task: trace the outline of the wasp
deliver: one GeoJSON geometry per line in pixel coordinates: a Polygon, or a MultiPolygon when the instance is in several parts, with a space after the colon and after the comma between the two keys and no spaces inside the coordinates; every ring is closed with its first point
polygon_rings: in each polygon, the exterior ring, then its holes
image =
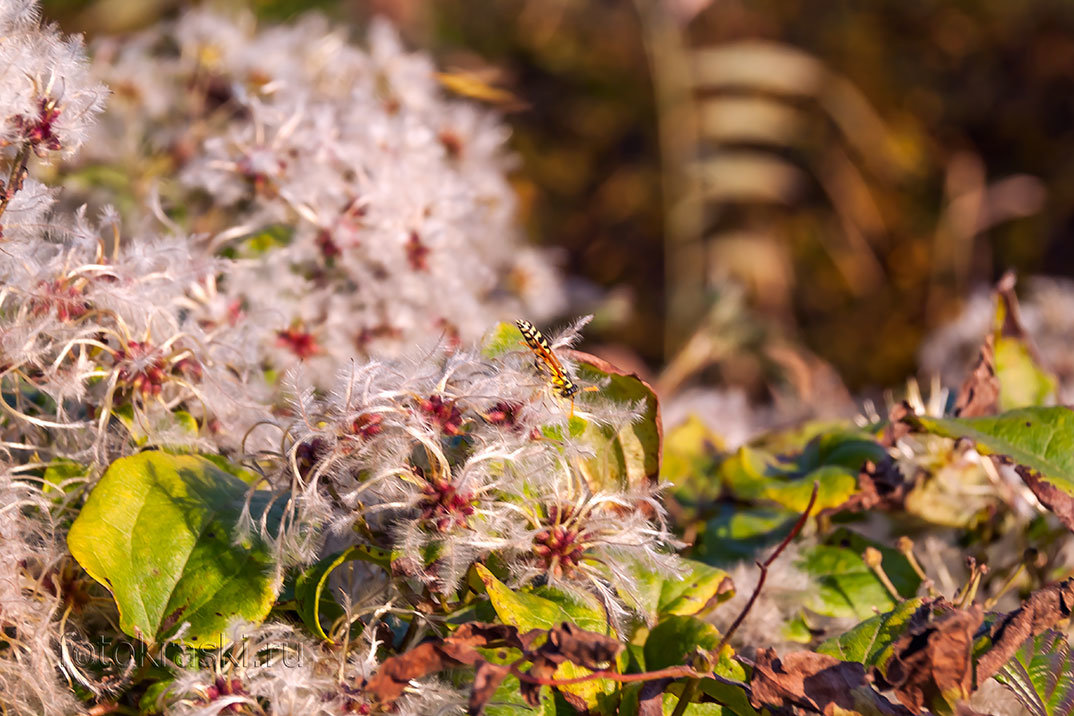
{"type": "MultiPolygon", "coordinates": [[[[571,417],[573,417],[574,399],[577,394],[583,390],[571,378],[541,332],[532,324],[525,320],[520,319],[515,322],[523,337],[526,344],[535,355],[535,366],[539,372],[547,375],[555,392],[562,398],[570,400],[571,404],[571,417]]],[[[584,391],[596,391],[597,387],[585,387],[584,391]]]]}

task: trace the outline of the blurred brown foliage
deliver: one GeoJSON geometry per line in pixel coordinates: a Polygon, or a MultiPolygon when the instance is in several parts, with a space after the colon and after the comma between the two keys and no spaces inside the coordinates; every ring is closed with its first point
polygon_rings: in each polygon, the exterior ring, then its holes
{"type": "MultiPolygon", "coordinates": [[[[1068,274],[1074,271],[1074,247],[1067,237],[1074,223],[1074,5],[1064,0],[873,0],[867,3],[820,3],[791,0],[396,0],[314,2],[252,0],[247,4],[262,16],[277,20],[314,6],[346,22],[360,23],[375,12],[392,15],[412,43],[433,50],[443,68],[471,71],[496,68],[495,84],[519,97],[526,108],[508,113],[521,163],[517,181],[527,227],[538,244],[562,248],[566,270],[606,290],[627,286],[631,310],[598,312],[598,340],[621,342],[653,367],[667,363],[666,333],[672,348],[696,327],[698,316],[667,309],[666,297],[693,282],[702,302],[732,280],[744,285],[752,316],[834,364],[852,388],[893,384],[913,369],[916,348],[927,330],[953,314],[965,293],[1012,267],[1024,273],[1068,274]],[[667,145],[680,131],[652,79],[668,34],[653,31],[654,16],[670,24],[693,71],[687,167],[668,164],[667,145]],[[697,276],[684,277],[674,260],[665,268],[667,172],[687,171],[697,190],[699,252],[683,264],[697,276]]],[[[176,0],[50,0],[45,10],[71,30],[95,33],[125,29],[177,11],[176,0]]],[[[734,380],[726,370],[712,379],[734,380]]]]}

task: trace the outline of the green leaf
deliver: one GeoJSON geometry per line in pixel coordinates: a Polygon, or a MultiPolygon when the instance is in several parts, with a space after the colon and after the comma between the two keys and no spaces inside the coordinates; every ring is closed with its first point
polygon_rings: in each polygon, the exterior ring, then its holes
{"type": "MultiPolygon", "coordinates": [[[[693,616],[670,616],[660,621],[649,634],[644,644],[644,662],[647,670],[656,670],[668,667],[689,664],[695,654],[707,653],[711,659],[720,645],[721,635],[714,626],[693,616]]],[[[700,683],[701,690],[727,706],[711,713],[737,714],[741,716],[757,716],[756,711],[749,705],[744,689],[718,682],[712,679],[702,679],[700,683]]],[[[733,651],[725,646],[720,652],[714,669],[715,673],[726,678],[745,683],[746,675],[742,665],[732,659],[733,651]]],[[[691,704],[687,709],[687,713],[710,713],[710,711],[690,711],[695,708],[708,708],[708,704],[691,704]]],[[[681,694],[681,681],[668,690],[677,690],[681,694]]],[[[670,703],[677,703],[678,693],[670,703]]],[[[669,702],[665,697],[665,709],[669,702]]]]}
{"type": "Polygon", "coordinates": [[[798,454],[774,453],[758,448],[744,446],[721,464],[718,473],[720,480],[735,497],[747,501],[769,500],[796,512],[803,512],[809,501],[814,481],[820,483],[815,510],[834,508],[844,504],[858,489],[858,472],[866,460],[879,461],[885,454],[884,449],[870,436],[859,431],[838,429],[813,437],[798,454]]]}
{"type": "Polygon", "coordinates": [[[716,627],[693,616],[669,616],[659,622],[650,632],[645,642],[644,653],[646,668],[650,671],[688,663],[691,655],[698,649],[708,652],[715,650],[719,645],[721,636],[716,627]]]}
{"type": "Polygon", "coordinates": [[[322,601],[322,595],[329,576],[338,567],[348,561],[361,560],[370,562],[390,570],[390,551],[366,545],[356,545],[346,550],[326,557],[302,572],[295,580],[294,591],[298,614],[309,629],[326,641],[333,643],[321,626],[321,614],[325,611],[332,620],[342,616],[343,611],[335,600],[322,601]]]}
{"type": "Polygon", "coordinates": [[[1055,377],[1038,363],[1028,342],[1024,327],[1020,322],[1013,280],[1008,285],[1006,277],[997,287],[995,311],[993,325],[993,356],[996,377],[1000,385],[998,400],[999,410],[1005,411],[1023,407],[1046,405],[1054,402],[1057,381],[1055,377]]]}
{"type": "MultiPolygon", "coordinates": [[[[721,704],[725,705],[722,712],[726,716],[760,716],[750,703],[744,689],[733,685],[719,682],[713,679],[702,679],[700,683],[701,691],[721,704]]],[[[727,646],[721,655],[714,672],[725,678],[745,683],[748,679],[745,670],[741,664],[731,659],[727,646]]]]}
{"type": "Polygon", "coordinates": [[[1013,692],[1015,696],[1032,716],[1070,716],[1074,711],[1074,665],[1066,636],[1057,630],[1048,630],[1033,638],[1027,639],[995,676],[997,680],[1013,692]]]}
{"type": "Polygon", "coordinates": [[[906,631],[910,617],[924,604],[924,598],[919,597],[902,601],[891,611],[867,619],[841,635],[825,641],[818,646],[816,651],[842,660],[861,663],[868,667],[873,666],[883,666],[891,656],[891,646],[906,631]]]}
{"type": "MultiPolygon", "coordinates": [[[[514,626],[523,632],[533,629],[550,629],[564,622],[571,622],[585,630],[614,636],[614,631],[601,611],[597,608],[582,604],[554,590],[545,588],[540,594],[512,590],[500,581],[481,564],[475,564],[476,571],[483,583],[497,616],[506,624],[514,626]]],[[[591,708],[595,709],[604,695],[612,693],[617,689],[614,682],[601,679],[561,688],[584,699],[591,708]]],[[[555,679],[568,679],[588,675],[590,671],[569,662],[565,662],[556,669],[555,679]]]]}
{"type": "Polygon", "coordinates": [[[43,493],[50,496],[54,493],[61,496],[70,480],[80,484],[89,472],[88,466],[63,458],[58,458],[49,463],[43,474],[43,493]]]}
{"type": "Polygon", "coordinates": [[[613,631],[599,608],[579,603],[554,590],[545,588],[541,594],[513,590],[501,582],[479,562],[475,567],[497,614],[503,622],[517,627],[523,631],[533,629],[550,629],[564,622],[573,622],[584,630],[612,635],[613,631]]]}
{"type": "Polygon", "coordinates": [[[734,586],[729,576],[724,570],[693,560],[682,560],[684,566],[689,570],[682,579],[669,578],[664,580],[657,606],[657,614],[661,616],[667,615],[688,616],[703,612],[710,605],[728,600],[734,596],[734,586]]]}
{"type": "Polygon", "coordinates": [[[509,674],[504,679],[485,708],[484,713],[488,716],[572,716],[577,712],[561,701],[557,702],[556,698],[545,698],[537,708],[530,707],[520,693],[520,685],[517,678],[509,674]]]}
{"type": "Polygon", "coordinates": [[[693,556],[711,565],[727,567],[746,561],[753,561],[770,547],[775,545],[787,534],[799,516],[787,510],[761,507],[755,508],[743,508],[737,505],[720,504],[718,516],[708,521],[697,545],[694,550],[693,556]]]}
{"type": "MultiPolygon", "coordinates": [[[[693,702],[688,705],[684,712],[684,716],[724,716],[733,712],[719,704],[709,702],[703,703],[693,702]]],[[[662,696],[663,701],[662,708],[662,712],[663,716],[673,716],[678,705],[679,697],[674,694],[666,691],[662,696]]]]}
{"type": "MultiPolygon", "coordinates": [[[[600,400],[609,400],[624,406],[639,406],[641,415],[638,419],[618,429],[590,422],[582,436],[583,441],[590,443],[596,455],[581,464],[581,470],[594,490],[644,486],[654,484],[659,479],[663,436],[658,398],[652,388],[635,374],[625,372],[595,356],[575,351],[564,351],[565,357],[577,364],[577,377],[581,386],[599,386],[600,400]]],[[[578,401],[584,403],[586,393],[579,393],[578,401]]]]}
{"type": "Polygon", "coordinates": [[[995,341],[994,356],[997,377],[1000,383],[999,406],[1003,411],[1029,406],[1039,406],[1053,401],[1057,385],[1056,379],[1036,362],[1028,346],[1018,338],[998,336],[995,341]]]}
{"type": "Polygon", "coordinates": [[[525,349],[521,332],[514,323],[500,322],[489,332],[482,342],[482,355],[486,358],[495,358],[510,352],[525,349]]]}
{"type": "Polygon", "coordinates": [[[915,594],[921,580],[904,556],[895,550],[881,546],[842,527],[830,535],[824,543],[803,551],[798,566],[811,577],[816,590],[804,595],[803,604],[814,613],[832,617],[853,617],[864,619],[875,614],[875,610],[886,612],[895,608],[898,604],[874,572],[868,567],[861,556],[867,547],[878,548],[882,555],[882,567],[902,597],[907,598],[915,594]]]}
{"type": "Polygon", "coordinates": [[[706,424],[695,414],[691,414],[685,421],[669,431],[665,437],[662,477],[674,484],[679,484],[699,472],[714,472],[716,459],[724,448],[723,440],[708,428],[706,424]]]}
{"type": "MultiPolygon", "coordinates": [[[[68,544],[72,554],[88,573],[112,592],[120,612],[120,626],[125,633],[154,645],[174,635],[184,623],[188,625],[179,641],[191,647],[214,648],[224,642],[227,625],[235,616],[257,624],[268,614],[280,585],[269,550],[258,543],[235,544],[236,526],[248,495],[248,485],[203,457],[150,451],[119,459],[110,465],[90,495],[68,534],[68,544]]],[[[271,504],[272,494],[256,491],[249,502],[256,521],[271,504]]],[[[278,522],[279,509],[270,513],[269,524],[278,522]]]]}
{"type": "Polygon", "coordinates": [[[934,418],[926,416],[915,416],[907,420],[922,430],[951,438],[965,438],[971,440],[982,454],[1005,456],[1015,463],[1026,467],[1039,474],[1042,480],[1051,484],[1068,494],[1074,494],[1074,412],[1063,406],[1022,408],[997,415],[968,418],[934,418]]]}
{"type": "Polygon", "coordinates": [[[221,251],[221,255],[230,258],[255,258],[264,254],[275,248],[282,247],[289,245],[293,239],[294,231],[292,227],[282,224],[277,224],[264,227],[242,237],[237,238],[221,251]]]}

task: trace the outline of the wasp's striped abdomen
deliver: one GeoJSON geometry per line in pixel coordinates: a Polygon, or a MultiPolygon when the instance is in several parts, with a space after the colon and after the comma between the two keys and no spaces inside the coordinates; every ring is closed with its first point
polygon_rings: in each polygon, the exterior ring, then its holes
{"type": "Polygon", "coordinates": [[[564,398],[571,398],[579,392],[579,387],[570,379],[558,358],[552,350],[547,340],[539,330],[529,322],[521,319],[515,321],[526,343],[536,356],[536,362],[539,369],[548,374],[551,383],[558,394],[564,398]]]}

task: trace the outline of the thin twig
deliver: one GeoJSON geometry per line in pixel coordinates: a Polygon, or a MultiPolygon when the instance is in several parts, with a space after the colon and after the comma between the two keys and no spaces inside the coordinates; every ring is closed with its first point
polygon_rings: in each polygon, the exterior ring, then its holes
{"type": "Polygon", "coordinates": [[[0,195],[0,216],[2,216],[8,205],[13,197],[22,187],[27,170],[27,164],[29,159],[30,147],[29,143],[24,143],[14,159],[7,183],[3,187],[3,191],[0,195]]]}
{"type": "Polygon", "coordinates": [[[814,481],[813,488],[809,501],[804,511],[789,533],[763,563],[756,563],[760,570],[760,575],[756,586],[748,601],[724,635],[714,652],[718,653],[728,642],[750,611],[759,596],[765,582],[769,566],[771,565],[801,531],[807,520],[817,499],[819,488],[819,482],[814,481]]]}

